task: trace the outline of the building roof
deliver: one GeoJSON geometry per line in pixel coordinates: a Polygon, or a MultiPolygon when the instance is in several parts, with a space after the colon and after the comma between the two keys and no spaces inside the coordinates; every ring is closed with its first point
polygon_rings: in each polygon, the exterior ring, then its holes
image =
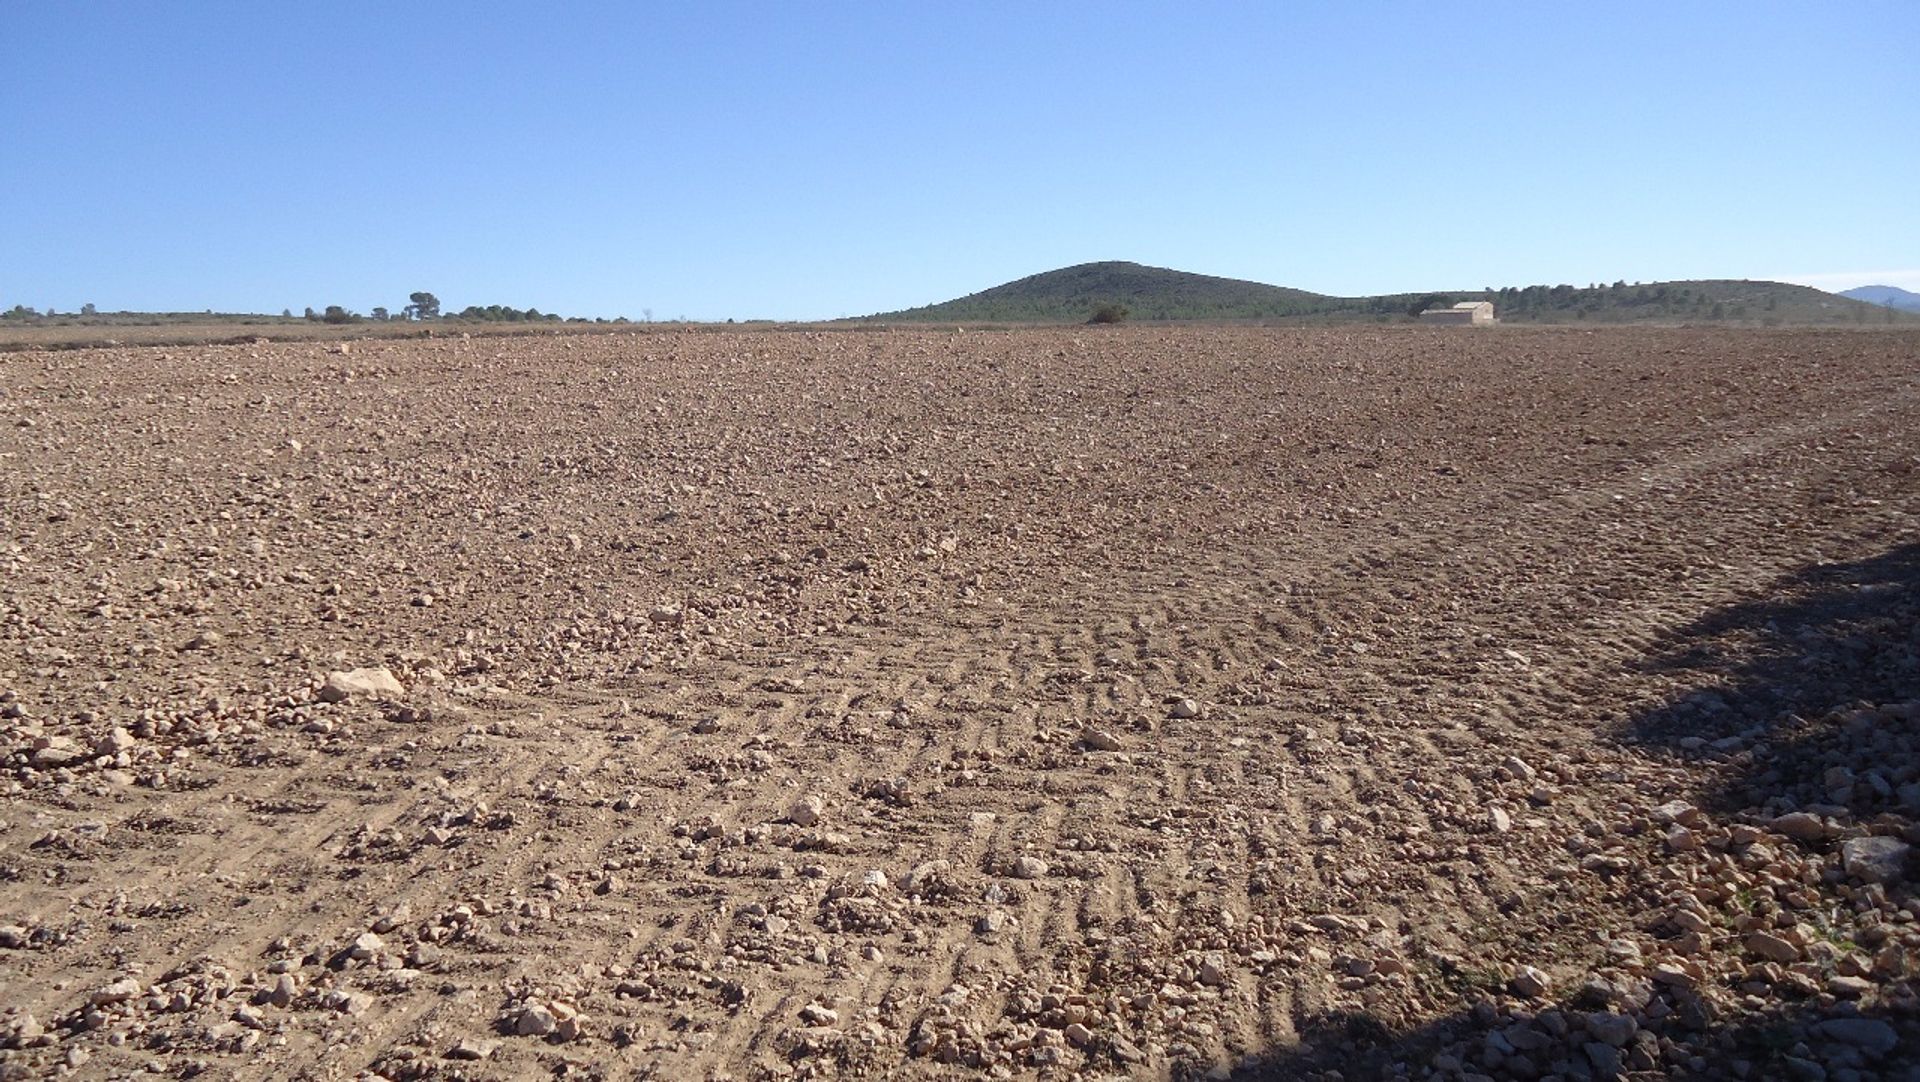
{"type": "Polygon", "coordinates": [[[1453,305],[1453,309],[1475,309],[1484,306],[1492,307],[1492,301],[1463,301],[1453,305]]]}

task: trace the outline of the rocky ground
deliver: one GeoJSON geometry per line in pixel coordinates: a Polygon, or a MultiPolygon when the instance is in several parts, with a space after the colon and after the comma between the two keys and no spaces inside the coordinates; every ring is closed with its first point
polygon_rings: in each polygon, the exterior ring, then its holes
{"type": "Polygon", "coordinates": [[[121,349],[0,355],[0,1074],[6,1077],[587,1078],[1909,1078],[1920,1055],[1920,912],[1910,848],[1920,840],[1920,334],[1787,331],[1126,329],[713,333],[121,349]]]}

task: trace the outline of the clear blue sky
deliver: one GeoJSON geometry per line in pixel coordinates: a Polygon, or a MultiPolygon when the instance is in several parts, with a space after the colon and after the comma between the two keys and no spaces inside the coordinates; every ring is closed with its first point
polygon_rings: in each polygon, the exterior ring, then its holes
{"type": "Polygon", "coordinates": [[[432,290],[450,307],[495,303],[592,316],[831,318],[928,303],[1071,263],[1117,258],[1341,294],[1518,284],[1715,277],[1791,278],[1839,288],[1872,280],[1920,288],[1920,3],[1411,4],[853,3],[296,4],[13,1],[0,19],[0,307],[273,311],[334,304],[399,309],[413,290],[432,290]]]}

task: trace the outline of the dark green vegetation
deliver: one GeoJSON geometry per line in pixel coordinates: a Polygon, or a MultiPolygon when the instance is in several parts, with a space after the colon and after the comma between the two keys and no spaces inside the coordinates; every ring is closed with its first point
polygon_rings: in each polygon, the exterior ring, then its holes
{"type": "Polygon", "coordinates": [[[99,312],[93,304],[84,305],[78,312],[61,313],[50,309],[43,313],[22,304],[0,312],[0,322],[16,325],[104,327],[218,323],[250,326],[316,322],[339,325],[367,322],[428,322],[446,319],[479,322],[554,322],[585,323],[587,319],[541,312],[532,306],[524,310],[502,305],[471,305],[456,313],[443,313],[439,299],[431,292],[414,292],[396,318],[384,307],[375,307],[367,316],[338,305],[327,305],[320,312],[309,306],[297,317],[288,308],[279,315],[202,312],[99,312]]]}
{"type": "Polygon", "coordinates": [[[1032,276],[945,303],[871,317],[883,320],[1057,323],[1084,323],[1105,304],[1127,307],[1133,319],[1236,319],[1305,316],[1325,311],[1331,298],[1299,290],[1121,262],[1105,262],[1079,265],[1032,276]]]}
{"type": "Polygon", "coordinates": [[[1083,323],[1107,306],[1125,307],[1134,320],[1191,320],[1408,321],[1427,307],[1446,307],[1461,301],[1492,300],[1499,320],[1512,323],[1701,323],[1869,325],[1918,322],[1915,317],[1802,286],[1771,282],[1716,280],[1636,284],[1531,286],[1357,297],[1342,297],[1123,262],[1083,264],[1036,275],[944,303],[868,317],[872,320],[908,322],[1083,323]]]}

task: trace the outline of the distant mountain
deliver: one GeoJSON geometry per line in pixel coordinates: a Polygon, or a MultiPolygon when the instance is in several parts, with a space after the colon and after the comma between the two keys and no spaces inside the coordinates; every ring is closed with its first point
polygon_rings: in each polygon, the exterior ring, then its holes
{"type": "Polygon", "coordinates": [[[1869,285],[1843,291],[1836,295],[1865,303],[1911,311],[1920,311],[1920,294],[1897,287],[1882,285],[1869,285]]]}
{"type": "Polygon", "coordinates": [[[1278,320],[1319,322],[1406,321],[1420,308],[1472,300],[1492,300],[1499,320],[1511,323],[1599,323],[1870,324],[1920,319],[1804,286],[1762,281],[1712,280],[1635,284],[1534,286],[1354,297],[1339,297],[1254,282],[1114,261],[1083,264],[1037,274],[949,301],[864,318],[874,321],[972,323],[1083,323],[1101,308],[1119,304],[1133,320],[1278,320]]]}

